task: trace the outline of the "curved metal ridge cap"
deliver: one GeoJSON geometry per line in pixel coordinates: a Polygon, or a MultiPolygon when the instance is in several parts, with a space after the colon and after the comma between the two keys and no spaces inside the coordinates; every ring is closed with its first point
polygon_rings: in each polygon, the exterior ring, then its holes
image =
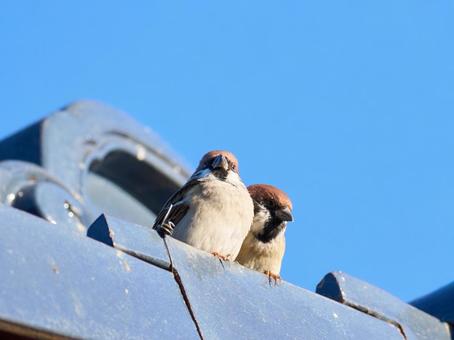
{"type": "Polygon", "coordinates": [[[398,328],[406,339],[451,339],[447,325],[434,317],[402,301],[388,292],[361,280],[341,272],[334,272],[326,275],[323,279],[317,286],[317,293],[327,297],[394,325],[398,328]]]}
{"type": "Polygon", "coordinates": [[[417,308],[438,318],[443,321],[448,322],[454,325],[454,282],[451,283],[433,292],[412,301],[410,304],[417,308]]]}
{"type": "MultiPolygon", "coordinates": [[[[182,176],[188,177],[190,172],[186,162],[166,143],[160,138],[158,134],[149,127],[145,127],[132,118],[126,113],[98,101],[92,100],[80,100],[65,106],[61,109],[53,113],[43,120],[43,131],[42,135],[45,148],[51,148],[62,144],[61,138],[64,138],[66,143],[72,145],[89,141],[98,134],[112,134],[127,138],[133,142],[141,144],[145,146],[150,146],[153,153],[178,169],[182,176]],[[63,125],[66,129],[64,137],[59,133],[63,125]],[[72,127],[74,127],[74,134],[71,134],[72,127]]],[[[52,155],[46,152],[43,156],[43,164],[49,164],[52,155]]]]}
{"type": "MultiPolygon", "coordinates": [[[[83,202],[83,198],[81,197],[63,182],[58,178],[52,176],[46,172],[46,170],[39,166],[32,163],[19,160],[7,160],[1,161],[0,159],[0,173],[4,176],[8,176],[9,179],[14,177],[19,179],[18,183],[24,184],[24,181],[28,179],[31,182],[35,182],[41,180],[45,180],[54,183],[76,197],[79,201],[83,202]]],[[[4,190],[18,184],[9,180],[0,181],[0,200],[2,200],[2,194],[7,193],[4,190]]]]}

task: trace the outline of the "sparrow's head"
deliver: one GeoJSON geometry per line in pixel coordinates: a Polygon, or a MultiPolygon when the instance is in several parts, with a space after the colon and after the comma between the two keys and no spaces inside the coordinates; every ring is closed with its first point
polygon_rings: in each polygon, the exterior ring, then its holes
{"type": "Polygon", "coordinates": [[[220,150],[214,150],[210,151],[203,156],[196,170],[199,171],[204,169],[208,169],[210,170],[219,177],[226,178],[230,171],[238,175],[239,174],[238,161],[235,156],[235,155],[228,151],[220,150]]]}
{"type": "Polygon", "coordinates": [[[255,237],[262,242],[266,243],[272,240],[285,230],[287,222],[293,221],[292,208],[292,204],[288,196],[282,191],[274,186],[263,184],[256,184],[248,187],[248,190],[254,203],[254,218],[251,230],[255,237]]]}

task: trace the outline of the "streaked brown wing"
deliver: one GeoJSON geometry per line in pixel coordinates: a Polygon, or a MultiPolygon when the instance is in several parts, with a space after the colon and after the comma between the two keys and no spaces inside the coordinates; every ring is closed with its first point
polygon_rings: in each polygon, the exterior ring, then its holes
{"type": "Polygon", "coordinates": [[[167,202],[163,209],[159,213],[154,223],[153,228],[154,229],[158,230],[160,226],[164,223],[172,222],[175,225],[179,223],[179,222],[184,216],[189,208],[187,204],[182,201],[178,201],[174,203],[167,202]],[[168,211],[170,207],[170,212],[168,211]]]}
{"type": "Polygon", "coordinates": [[[171,222],[175,225],[178,224],[187,212],[189,208],[188,204],[185,201],[186,196],[191,189],[202,181],[206,180],[209,172],[204,171],[200,171],[195,173],[183,187],[172,195],[167,201],[159,213],[154,223],[153,228],[159,231],[163,223],[171,222]],[[171,208],[169,213],[169,208],[171,208]],[[164,218],[166,219],[164,222],[164,218]]]}

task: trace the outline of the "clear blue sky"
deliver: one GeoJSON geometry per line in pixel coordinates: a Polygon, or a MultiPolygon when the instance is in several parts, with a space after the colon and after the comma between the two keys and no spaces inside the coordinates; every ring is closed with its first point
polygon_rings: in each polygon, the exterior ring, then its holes
{"type": "Polygon", "coordinates": [[[333,1],[205,1],[201,2],[149,1],[117,2],[109,1],[2,1],[0,8],[0,62],[1,138],[69,102],[83,98],[97,99],[128,112],[140,122],[151,127],[193,166],[204,152],[213,148],[227,148],[238,155],[245,183],[271,183],[285,190],[293,198],[296,222],[288,226],[287,249],[282,275],[286,280],[312,290],[326,272],[341,270],[377,285],[406,300],[417,297],[453,280],[454,200],[454,2],[446,0],[333,1]]]}

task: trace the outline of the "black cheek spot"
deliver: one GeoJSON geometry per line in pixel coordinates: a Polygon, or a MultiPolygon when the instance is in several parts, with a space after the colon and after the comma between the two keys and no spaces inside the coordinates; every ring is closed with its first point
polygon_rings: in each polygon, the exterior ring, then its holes
{"type": "Polygon", "coordinates": [[[283,222],[277,219],[273,218],[266,223],[264,228],[263,229],[256,237],[257,239],[263,243],[267,243],[276,238],[283,229],[285,225],[283,222]]]}

